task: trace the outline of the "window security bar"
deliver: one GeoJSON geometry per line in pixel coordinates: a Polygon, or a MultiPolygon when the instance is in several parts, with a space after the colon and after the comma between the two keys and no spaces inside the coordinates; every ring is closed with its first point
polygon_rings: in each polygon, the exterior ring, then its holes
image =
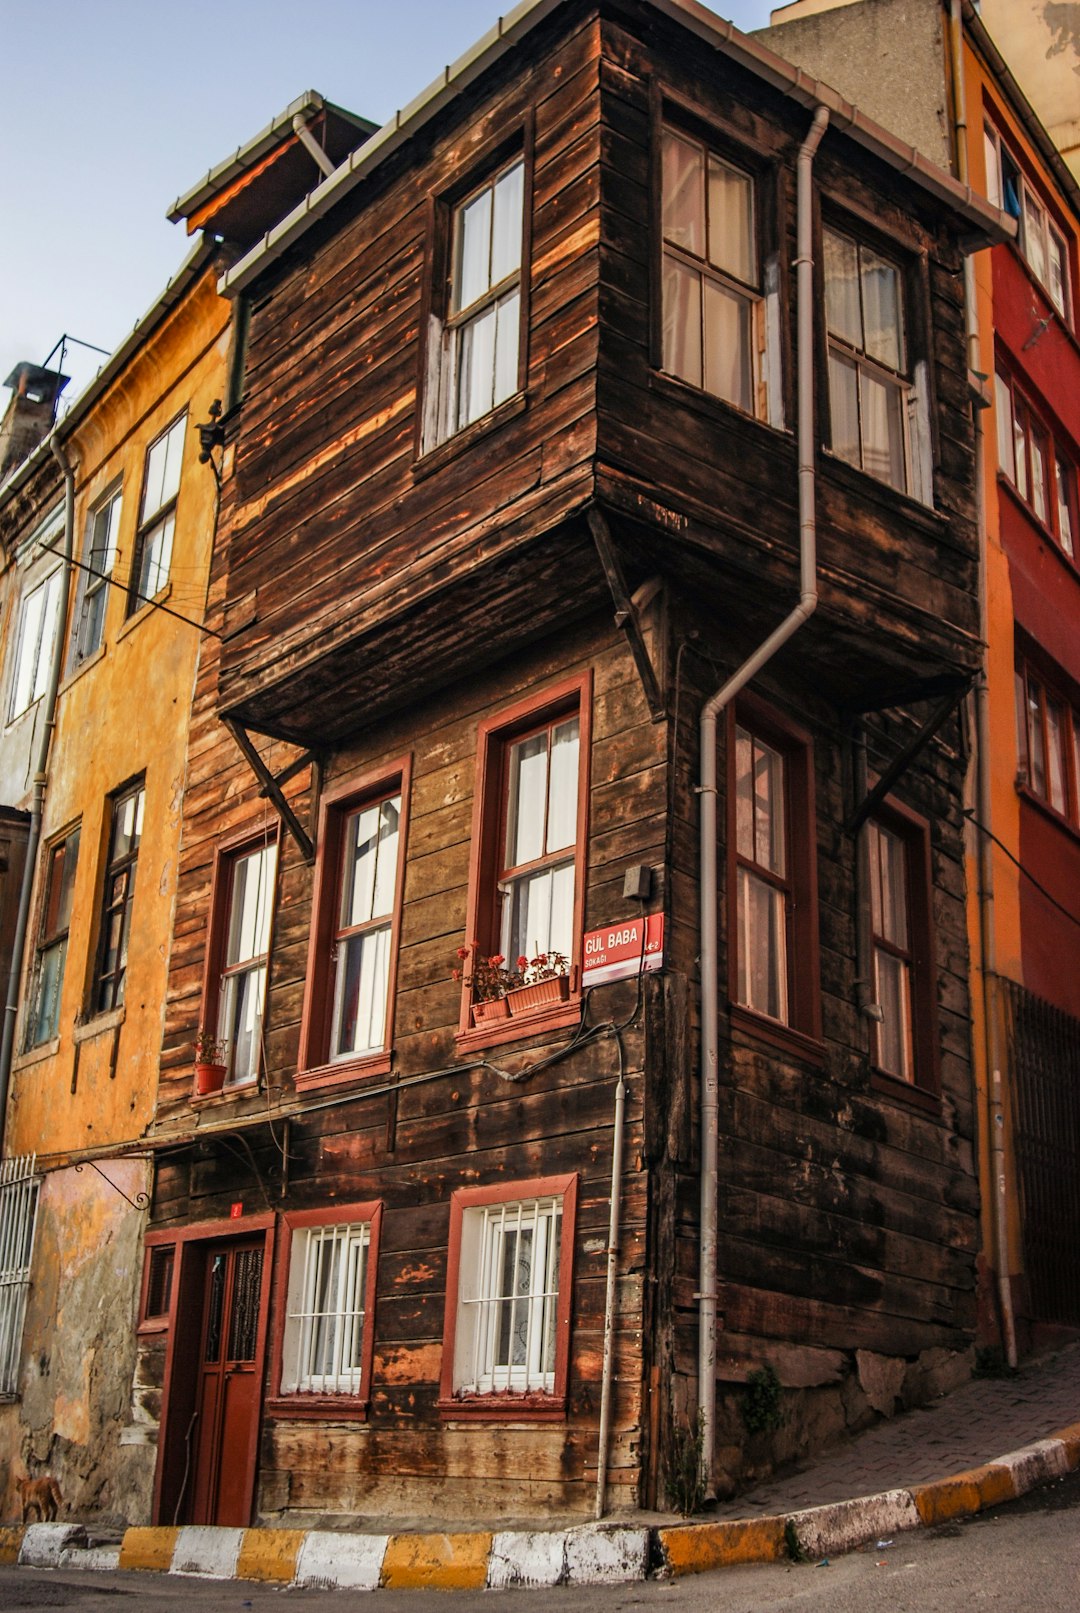
{"type": "Polygon", "coordinates": [[[30,1155],[0,1161],[0,1398],[17,1394],[22,1335],[29,1285],[40,1180],[35,1175],[36,1157],[30,1155]]]}
{"type": "Polygon", "coordinates": [[[474,1315],[476,1389],[480,1392],[523,1391],[554,1391],[561,1212],[561,1199],[549,1198],[489,1207],[481,1211],[480,1254],[476,1297],[464,1302],[474,1315]]]}
{"type": "Polygon", "coordinates": [[[313,1228],[305,1237],[303,1277],[299,1290],[300,1304],[290,1318],[298,1329],[297,1388],[303,1392],[357,1394],[360,1389],[366,1279],[370,1229],[367,1224],[313,1228]]]}

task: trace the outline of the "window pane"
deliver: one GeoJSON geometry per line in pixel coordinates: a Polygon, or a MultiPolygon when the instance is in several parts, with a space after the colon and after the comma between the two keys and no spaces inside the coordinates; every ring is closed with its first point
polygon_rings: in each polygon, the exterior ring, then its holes
{"type": "Polygon", "coordinates": [[[333,1024],[332,1055],[334,1059],[383,1048],[385,1038],[390,952],[391,927],[386,925],[349,938],[338,944],[333,1024]]]}
{"type": "Polygon", "coordinates": [[[40,586],[24,597],[20,617],[19,636],[9,715],[14,717],[27,708],[37,696],[34,691],[37,677],[38,651],[41,636],[46,594],[44,586],[40,586]]]}
{"type": "Polygon", "coordinates": [[[1032,484],[1031,491],[1032,505],[1039,518],[1045,522],[1049,520],[1048,486],[1047,443],[1041,432],[1032,424],[1030,431],[1031,465],[1031,474],[1032,484]]]}
{"type": "Polygon", "coordinates": [[[550,1391],[554,1385],[562,1201],[548,1199],[505,1204],[488,1210],[466,1211],[462,1227],[461,1341],[467,1366],[458,1387],[479,1392],[550,1391]]]}
{"type": "Polygon", "coordinates": [[[897,371],[903,371],[906,367],[900,276],[898,268],[864,245],[861,249],[863,310],[865,350],[869,356],[897,371]]]}
{"type": "Polygon", "coordinates": [[[541,953],[557,951],[568,957],[572,955],[573,935],[574,864],[570,862],[511,880],[503,902],[504,917],[501,949],[506,957],[513,960],[522,955],[534,957],[541,953]]]}
{"type": "Polygon", "coordinates": [[[737,984],[738,999],[744,1005],[785,1023],[788,1019],[785,894],[743,867],[738,871],[738,918],[739,932],[737,984]]]}
{"type": "Polygon", "coordinates": [[[233,1083],[254,1080],[259,1072],[266,973],[265,964],[259,964],[245,970],[226,976],[222,986],[222,1008],[218,1033],[227,1043],[228,1082],[233,1083]]]}
{"type": "Polygon", "coordinates": [[[152,599],[168,583],[171,560],[175,517],[171,511],[161,522],[145,535],[143,542],[138,589],[141,602],[152,599]]]}
{"type": "Polygon", "coordinates": [[[495,360],[492,406],[496,406],[518,390],[520,293],[516,289],[499,301],[496,307],[495,360]]]}
{"type": "Polygon", "coordinates": [[[491,411],[493,404],[497,307],[491,303],[458,331],[457,415],[456,430],[491,411]]]}
{"type": "Polygon", "coordinates": [[[509,788],[506,855],[506,866],[511,869],[536,860],[544,854],[544,814],[548,783],[548,733],[544,731],[512,744],[509,761],[509,788]]]}
{"type": "Polygon", "coordinates": [[[399,795],[349,815],[346,821],[340,922],[342,928],[349,928],[392,913],[396,886],[401,799],[399,795]]]}
{"type": "Polygon", "coordinates": [[[704,279],[704,332],[705,336],[704,385],[706,390],[749,412],[753,405],[753,375],[751,325],[751,304],[747,298],[728,290],[713,279],[704,279]]]}
{"type": "Polygon", "coordinates": [[[663,280],[663,365],[665,370],[699,387],[702,383],[702,276],[670,256],[665,258],[663,280]]]}
{"type": "Polygon", "coordinates": [[[705,256],[704,224],[705,214],[704,175],[704,154],[701,147],[692,144],[666,129],[663,136],[663,233],[666,239],[698,257],[705,256]]]}
{"type": "Polygon", "coordinates": [[[499,177],[494,187],[494,210],[492,236],[491,283],[496,285],[520,267],[521,259],[524,169],[522,163],[518,162],[499,177]]]}
{"type": "Polygon", "coordinates": [[[753,187],[750,177],[731,168],[710,155],[708,166],[708,227],[709,231],[708,254],[710,262],[750,285],[757,280],[754,223],[753,187]]]}
{"type": "Polygon", "coordinates": [[[1059,456],[1055,456],[1055,478],[1057,513],[1057,530],[1059,541],[1064,552],[1071,557],[1075,555],[1074,538],[1074,515],[1075,478],[1068,464],[1059,456]]]}
{"type": "Polygon", "coordinates": [[[1065,718],[1062,705],[1047,695],[1046,704],[1046,752],[1048,789],[1047,798],[1052,806],[1060,812],[1065,813],[1066,809],[1065,780],[1066,776],[1065,755],[1065,718]]]}
{"type": "Polygon", "coordinates": [[[553,732],[550,762],[547,836],[545,850],[550,853],[574,845],[577,838],[579,737],[579,719],[575,717],[566,722],[556,725],[553,732]]]}
{"type": "Polygon", "coordinates": [[[1040,685],[1029,674],[1027,688],[1030,779],[1031,786],[1039,796],[1045,799],[1047,795],[1044,737],[1042,719],[1042,693],[1040,685]]]}
{"type": "Polygon", "coordinates": [[[862,349],[863,342],[859,292],[858,253],[854,242],[826,228],[823,233],[827,323],[829,331],[840,337],[857,349],[862,349]]]}
{"type": "Polygon", "coordinates": [[[1018,408],[1013,415],[1013,433],[1015,476],[1015,484],[1018,491],[1025,500],[1029,497],[1027,449],[1027,432],[1026,419],[1018,408]]]}
{"type": "Polygon", "coordinates": [[[906,487],[903,417],[903,399],[900,387],[863,369],[860,373],[861,389],[862,468],[901,491],[906,487]]]}
{"type": "Polygon", "coordinates": [[[784,786],[783,759],[779,753],[755,739],[753,749],[754,830],[754,861],[782,878],[786,872],[786,858],[784,828],[784,786]]]}
{"type": "Polygon", "coordinates": [[[750,735],[743,729],[736,728],[736,848],[739,855],[754,860],[753,771],[753,742],[750,735]]]}
{"type": "Polygon", "coordinates": [[[995,408],[999,467],[1015,484],[1016,476],[1011,393],[1007,385],[1000,375],[995,375],[995,408]]]}
{"type": "Polygon", "coordinates": [[[911,1048],[910,972],[906,962],[880,949],[875,949],[875,981],[877,1002],[883,1013],[883,1020],[877,1027],[877,1048],[879,1067],[900,1079],[912,1080],[911,1048]]]}
{"type": "Polygon", "coordinates": [[[488,289],[492,282],[490,273],[491,261],[492,192],[489,186],[459,208],[457,216],[456,264],[454,282],[453,313],[467,308],[488,289]]]}
{"type": "Polygon", "coordinates": [[[268,947],[273,875],[276,864],[276,843],[245,855],[234,862],[226,959],[227,964],[234,964],[265,954],[268,947]]]}
{"type": "Polygon", "coordinates": [[[993,205],[1000,207],[1002,203],[998,153],[996,139],[989,130],[984,128],[984,156],[986,175],[986,195],[993,205]]]}
{"type": "Polygon", "coordinates": [[[1047,284],[1051,299],[1058,312],[1064,316],[1066,314],[1067,256],[1065,242],[1050,225],[1049,232],[1049,276],[1047,284]]]}
{"type": "Polygon", "coordinates": [[[39,1046],[57,1036],[59,1029],[60,996],[66,956],[67,936],[62,940],[43,950],[40,954],[36,1000],[29,1046],[39,1046]]]}
{"type": "Polygon", "coordinates": [[[1025,185],[1024,197],[1023,232],[1025,254],[1035,277],[1045,284],[1049,279],[1046,243],[1046,216],[1041,206],[1025,185]]]}
{"type": "Polygon", "coordinates": [[[907,866],[906,849],[902,838],[879,824],[871,822],[871,891],[874,934],[906,952],[908,948],[907,889],[907,866]]]}
{"type": "Polygon", "coordinates": [[[855,364],[831,350],[828,359],[831,442],[832,451],[848,463],[858,466],[860,462],[859,444],[858,373],[855,364]]]}
{"type": "Polygon", "coordinates": [[[283,1352],[282,1389],[327,1393],[359,1393],[360,1386],[369,1232],[367,1224],[320,1228],[294,1236],[290,1260],[289,1297],[283,1352]]]}
{"type": "Polygon", "coordinates": [[[179,485],[186,417],[182,417],[160,438],[153,444],[148,452],[140,521],[146,521],[177,496],[179,485]]]}

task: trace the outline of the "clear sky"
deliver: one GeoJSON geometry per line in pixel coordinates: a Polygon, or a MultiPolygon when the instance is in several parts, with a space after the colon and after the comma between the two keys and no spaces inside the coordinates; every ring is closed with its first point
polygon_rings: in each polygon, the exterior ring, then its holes
{"type": "MultiPolygon", "coordinates": [[[[165,216],[173,201],[308,88],[380,124],[411,99],[493,24],[506,0],[100,0],[0,0],[0,58],[3,62],[5,153],[0,162],[0,383],[21,358],[41,363],[64,333],[108,350],[115,348],[159,294],[189,250],[183,225],[170,225],[165,216]]],[[[745,29],[767,25],[770,0],[714,0],[714,8],[745,29]]],[[[103,358],[76,348],[69,352],[69,401],[91,377],[103,358]]],[[[0,411],[10,394],[0,389],[0,411]]]]}

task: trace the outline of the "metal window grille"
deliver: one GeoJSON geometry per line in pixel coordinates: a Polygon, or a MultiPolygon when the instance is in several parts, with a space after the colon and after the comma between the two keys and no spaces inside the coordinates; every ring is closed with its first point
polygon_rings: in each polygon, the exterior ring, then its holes
{"type": "Polygon", "coordinates": [[[40,1180],[35,1175],[35,1155],[0,1160],[0,1396],[14,1396],[17,1392],[23,1327],[28,1293],[40,1180]]]}
{"type": "Polygon", "coordinates": [[[526,1391],[553,1392],[555,1383],[558,1288],[562,1202],[555,1197],[497,1205],[468,1213],[479,1218],[479,1257],[475,1294],[462,1300],[474,1343],[475,1382],[464,1387],[475,1392],[526,1391]]]}
{"type": "Polygon", "coordinates": [[[366,1223],[315,1228],[293,1240],[294,1262],[302,1249],[302,1277],[293,1290],[299,1300],[288,1316],[293,1338],[296,1387],[301,1392],[359,1394],[361,1385],[364,1308],[370,1228],[366,1223]]]}

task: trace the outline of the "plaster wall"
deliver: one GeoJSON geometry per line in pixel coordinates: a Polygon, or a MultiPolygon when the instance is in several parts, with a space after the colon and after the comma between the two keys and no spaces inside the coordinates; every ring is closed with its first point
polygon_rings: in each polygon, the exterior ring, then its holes
{"type": "Polygon", "coordinates": [[[980,15],[1017,80],[1075,176],[1080,180],[1080,0],[982,0],[980,15]]]}

